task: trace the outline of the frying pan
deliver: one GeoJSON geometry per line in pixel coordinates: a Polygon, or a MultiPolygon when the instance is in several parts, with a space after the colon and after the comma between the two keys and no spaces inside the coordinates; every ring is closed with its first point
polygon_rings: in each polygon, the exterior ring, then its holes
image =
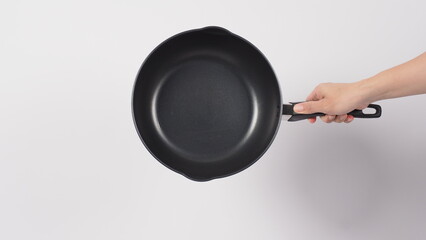
{"type": "MultiPolygon", "coordinates": [[[[277,79],[270,64],[262,53],[251,43],[239,36],[221,27],[206,27],[180,33],[166,40],[152,51],[141,66],[134,85],[132,102],[133,118],[138,133],[145,146],[156,159],[167,167],[195,181],[205,181],[231,175],[246,169],[260,158],[271,144],[278,130],[282,114],[291,115],[290,121],[296,121],[316,116],[323,116],[323,113],[305,114],[296,114],[293,110],[294,103],[283,105],[277,79]]],[[[377,110],[372,114],[364,114],[360,109],[347,113],[358,118],[376,118],[381,116],[381,107],[372,104],[368,106],[377,110]]]]}

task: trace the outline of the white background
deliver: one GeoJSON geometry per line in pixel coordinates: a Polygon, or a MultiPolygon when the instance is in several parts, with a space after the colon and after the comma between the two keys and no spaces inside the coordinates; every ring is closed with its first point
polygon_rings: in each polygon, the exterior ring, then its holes
{"type": "Polygon", "coordinates": [[[423,239],[426,234],[426,115],[425,111],[426,95],[378,102],[383,106],[383,118],[370,120],[357,120],[350,124],[309,124],[305,122],[290,123],[283,121],[277,136],[269,151],[252,167],[232,177],[203,183],[193,182],[169,170],[157,162],[143,146],[133,126],[131,111],[131,96],[134,79],[141,64],[150,51],[163,40],[181,31],[212,25],[222,26],[246,38],[258,47],[270,61],[279,79],[284,102],[303,100],[316,85],[322,82],[349,82],[363,79],[421,54],[426,48],[426,2],[418,0],[380,1],[170,1],[1,1],[0,10],[0,239],[92,239],[328,239],[361,239],[366,240],[423,239]]]}

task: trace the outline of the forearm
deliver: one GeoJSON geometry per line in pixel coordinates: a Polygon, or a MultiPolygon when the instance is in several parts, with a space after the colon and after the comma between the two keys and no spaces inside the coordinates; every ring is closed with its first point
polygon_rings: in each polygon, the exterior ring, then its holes
{"type": "Polygon", "coordinates": [[[368,102],[373,102],[381,100],[406,96],[426,93],[426,53],[423,54],[407,62],[382,72],[370,78],[361,81],[357,83],[361,94],[368,102]]]}

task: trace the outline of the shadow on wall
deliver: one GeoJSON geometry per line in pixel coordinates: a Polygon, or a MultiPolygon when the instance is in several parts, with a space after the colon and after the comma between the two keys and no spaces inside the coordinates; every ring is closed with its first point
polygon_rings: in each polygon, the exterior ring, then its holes
{"type": "Polygon", "coordinates": [[[319,123],[313,126],[306,123],[294,124],[283,122],[273,144],[266,154],[266,159],[262,159],[260,165],[263,176],[259,189],[263,192],[264,198],[272,203],[268,207],[278,222],[293,221],[298,234],[316,229],[321,233],[325,231],[340,233],[346,236],[358,236],[350,239],[422,239],[426,232],[426,157],[426,128],[421,126],[426,118],[425,112],[419,111],[417,121],[410,122],[400,119],[415,111],[410,99],[401,99],[381,106],[387,109],[387,116],[379,121],[359,120],[351,124],[327,124],[319,123]]]}
{"type": "Polygon", "coordinates": [[[298,131],[298,127],[285,130],[287,134],[280,134],[277,138],[276,145],[271,149],[276,166],[270,168],[268,174],[271,178],[274,192],[281,195],[292,194],[298,206],[303,208],[310,215],[323,224],[327,224],[342,228],[350,228],[365,224],[377,216],[386,195],[385,182],[387,177],[382,167],[380,152],[375,149],[375,140],[363,134],[353,134],[354,131],[327,131],[328,126],[313,129],[312,135],[302,137],[299,133],[303,130],[306,134],[306,129],[298,131]],[[288,139],[292,135],[299,139],[288,139]]]}
{"type": "Polygon", "coordinates": [[[306,202],[307,207],[316,213],[332,222],[345,225],[352,225],[370,218],[379,207],[384,194],[382,180],[383,176],[381,171],[377,153],[370,143],[363,137],[352,136],[349,142],[344,140],[349,136],[336,136],[332,139],[322,139],[320,144],[311,144],[311,146],[318,146],[318,149],[313,149],[302,154],[296,164],[293,172],[298,187],[301,200],[306,202]],[[322,148],[323,144],[331,149],[326,149],[322,148]]]}

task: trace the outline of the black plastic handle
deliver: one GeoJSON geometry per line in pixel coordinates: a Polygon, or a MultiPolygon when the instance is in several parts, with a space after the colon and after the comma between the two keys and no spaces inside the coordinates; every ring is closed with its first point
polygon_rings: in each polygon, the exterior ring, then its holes
{"type": "MultiPolygon", "coordinates": [[[[327,115],[323,113],[304,114],[300,114],[293,111],[294,106],[300,102],[296,102],[298,103],[284,104],[283,105],[282,115],[291,115],[291,117],[287,120],[290,121],[298,121],[308,119],[314,117],[327,115]]],[[[348,115],[351,115],[356,118],[378,118],[381,116],[382,110],[380,105],[374,104],[369,104],[367,108],[371,108],[376,110],[376,112],[371,114],[367,114],[362,111],[364,110],[354,110],[348,113],[348,115]]]]}

